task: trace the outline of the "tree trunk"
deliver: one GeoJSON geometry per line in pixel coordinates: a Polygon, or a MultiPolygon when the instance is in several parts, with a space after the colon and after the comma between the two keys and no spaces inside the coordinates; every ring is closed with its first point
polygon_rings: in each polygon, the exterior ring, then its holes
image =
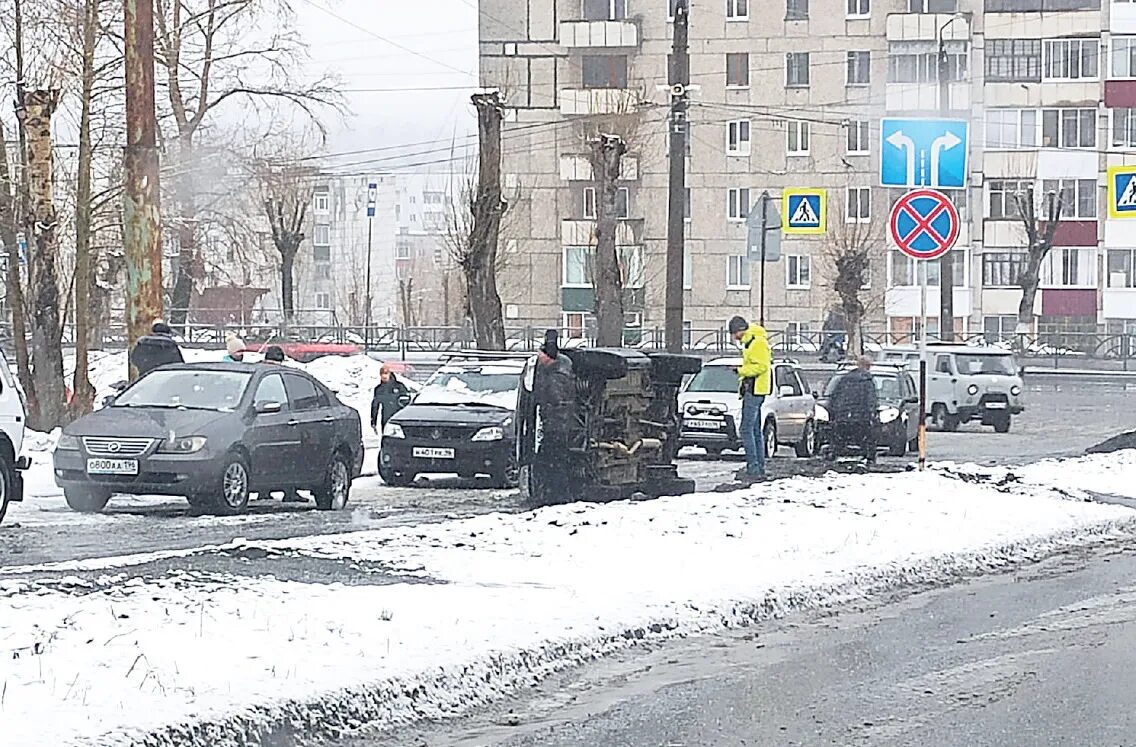
{"type": "Polygon", "coordinates": [[[501,218],[506,207],[502,195],[500,179],[501,155],[501,124],[503,111],[498,92],[472,95],[471,99],[477,111],[480,153],[477,191],[472,204],[473,221],[470,239],[470,251],[463,267],[465,276],[474,336],[478,347],[487,350],[504,350],[505,342],[502,306],[496,283],[496,268],[501,218]]]}
{"type": "Polygon", "coordinates": [[[627,147],[619,136],[601,135],[591,141],[590,159],[593,171],[597,218],[595,232],[596,245],[593,277],[594,309],[597,325],[596,345],[602,347],[618,347],[622,345],[624,320],[623,290],[617,241],[618,216],[617,209],[617,180],[620,174],[621,159],[627,147]]]}
{"type": "Polygon", "coordinates": [[[21,278],[21,262],[17,237],[18,221],[14,195],[19,192],[19,186],[13,191],[4,132],[0,128],[0,237],[5,247],[7,261],[6,284],[7,299],[12,319],[11,326],[16,357],[18,379],[30,402],[34,397],[34,386],[31,374],[27,339],[25,298],[21,278]]]}
{"type": "Polygon", "coordinates": [[[83,35],[83,52],[81,86],[81,101],[75,227],[76,254],[73,278],[76,358],[72,389],[71,415],[75,417],[91,412],[95,393],[89,377],[88,353],[90,341],[89,322],[91,271],[91,173],[92,166],[91,119],[91,99],[94,80],[94,59],[99,0],[85,0],[83,35]]]}
{"type": "Polygon", "coordinates": [[[58,263],[58,247],[55,233],[57,225],[52,189],[53,163],[51,120],[58,101],[58,91],[39,90],[25,92],[25,106],[31,210],[25,221],[25,234],[31,237],[29,263],[31,270],[33,372],[37,397],[37,412],[31,427],[47,431],[64,423],[66,416],[66,399],[62,359],[58,263]]]}
{"type": "Polygon", "coordinates": [[[281,301],[285,323],[290,324],[294,318],[294,265],[299,246],[296,246],[284,246],[278,247],[281,254],[281,301]]]}
{"type": "Polygon", "coordinates": [[[1040,248],[1035,245],[1028,250],[1027,266],[1019,275],[1019,285],[1022,291],[1017,317],[1016,334],[1016,345],[1021,349],[1025,347],[1025,337],[1033,332],[1034,320],[1035,315],[1034,310],[1038,288],[1040,283],[1040,267],[1044,257],[1048,252],[1047,248],[1040,248]]]}

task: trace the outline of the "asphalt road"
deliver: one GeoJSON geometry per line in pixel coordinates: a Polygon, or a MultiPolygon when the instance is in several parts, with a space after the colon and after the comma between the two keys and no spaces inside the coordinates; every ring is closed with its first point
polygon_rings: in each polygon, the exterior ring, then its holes
{"type": "Polygon", "coordinates": [[[629,653],[548,681],[523,697],[466,720],[342,743],[342,747],[475,747],[580,747],[725,747],[729,745],[822,745],[1031,747],[1045,745],[1133,745],[1136,723],[1132,694],[1136,687],[1136,549],[1112,545],[1076,555],[1063,555],[1016,572],[886,601],[876,607],[763,625],[740,632],[671,643],[646,654],[629,653]]]}

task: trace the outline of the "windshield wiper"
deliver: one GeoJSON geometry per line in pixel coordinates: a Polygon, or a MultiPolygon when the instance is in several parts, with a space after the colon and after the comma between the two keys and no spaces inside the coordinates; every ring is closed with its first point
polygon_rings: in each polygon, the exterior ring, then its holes
{"type": "Polygon", "coordinates": [[[188,410],[211,411],[222,412],[231,410],[231,408],[225,408],[196,405],[173,404],[157,403],[114,403],[111,407],[167,409],[172,410],[188,410]]]}

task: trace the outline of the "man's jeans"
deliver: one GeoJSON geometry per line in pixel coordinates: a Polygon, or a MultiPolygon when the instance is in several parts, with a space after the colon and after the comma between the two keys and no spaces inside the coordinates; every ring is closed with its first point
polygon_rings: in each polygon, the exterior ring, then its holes
{"type": "Polygon", "coordinates": [[[751,475],[765,475],[765,446],[762,431],[761,409],[765,398],[764,395],[756,395],[747,393],[743,394],[740,430],[740,436],[745,450],[747,463],[746,472],[751,475]]]}

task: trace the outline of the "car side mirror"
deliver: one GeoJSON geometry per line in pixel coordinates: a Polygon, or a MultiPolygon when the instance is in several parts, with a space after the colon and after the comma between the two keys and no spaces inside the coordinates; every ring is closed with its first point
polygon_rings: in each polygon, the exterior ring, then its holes
{"type": "Polygon", "coordinates": [[[919,397],[907,397],[902,401],[906,404],[918,404],[920,400],[919,401],[919,397]]]}
{"type": "Polygon", "coordinates": [[[796,396],[796,391],[794,387],[786,385],[779,388],[779,396],[784,397],[789,397],[796,396]]]}
{"type": "Polygon", "coordinates": [[[810,394],[812,394],[812,396],[815,400],[819,400],[820,395],[820,391],[814,391],[810,394]]]}
{"type": "Polygon", "coordinates": [[[257,414],[269,414],[282,412],[282,403],[275,401],[260,401],[255,404],[255,410],[257,414]]]}

